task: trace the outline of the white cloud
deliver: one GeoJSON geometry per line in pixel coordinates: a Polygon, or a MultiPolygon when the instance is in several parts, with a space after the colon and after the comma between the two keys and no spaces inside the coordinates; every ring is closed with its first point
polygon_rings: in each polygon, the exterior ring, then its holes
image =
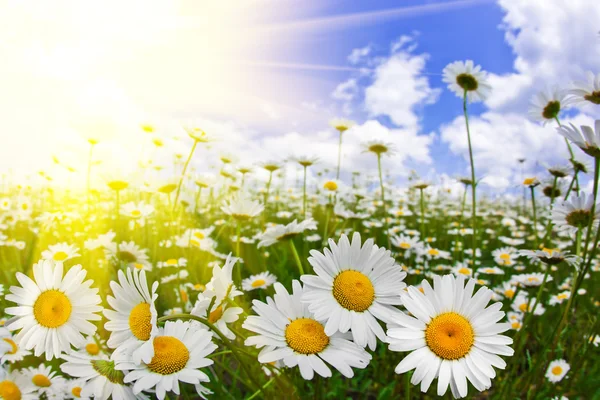
{"type": "Polygon", "coordinates": [[[352,64],[357,64],[361,62],[370,54],[372,50],[372,46],[368,44],[368,46],[353,49],[351,53],[348,57],[348,61],[352,64]]]}
{"type": "Polygon", "coordinates": [[[502,25],[507,42],[512,48],[516,56],[514,63],[515,72],[498,76],[492,76],[490,80],[494,88],[492,95],[487,102],[488,106],[496,110],[517,111],[526,108],[533,93],[547,86],[559,85],[564,87],[573,81],[581,79],[585,71],[590,70],[596,72],[600,71],[600,39],[597,34],[600,27],[600,2],[585,0],[551,0],[541,1],[499,0],[499,4],[506,12],[502,25]]]}
{"type": "Polygon", "coordinates": [[[403,48],[413,40],[404,36],[393,46],[393,51],[388,58],[382,60],[375,70],[372,84],[365,89],[365,107],[370,116],[388,116],[395,125],[412,129],[417,129],[419,124],[418,110],[425,105],[436,102],[440,93],[440,89],[434,89],[430,87],[428,78],[422,75],[428,56],[427,54],[414,54],[408,49],[403,48]]]}
{"type": "Polygon", "coordinates": [[[358,92],[359,88],[358,89],[357,79],[351,78],[339,84],[335,89],[332,94],[332,98],[345,102],[349,102],[353,100],[356,96],[358,92]]]}

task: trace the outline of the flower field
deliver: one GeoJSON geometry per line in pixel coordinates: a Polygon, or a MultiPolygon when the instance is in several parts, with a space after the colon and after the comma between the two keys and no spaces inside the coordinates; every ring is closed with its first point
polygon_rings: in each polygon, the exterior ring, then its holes
{"type": "MultiPolygon", "coordinates": [[[[359,173],[349,178],[343,155],[344,138],[353,133],[351,120],[336,119],[329,127],[339,135],[337,170],[324,169],[312,155],[288,157],[248,166],[222,155],[215,175],[192,168],[194,158],[205,156],[216,137],[195,124],[182,126],[187,157],[174,157],[168,180],[155,180],[153,164],[141,164],[134,175],[99,176],[93,153],[101,138],[88,137],[87,188],[64,190],[42,173],[40,184],[30,185],[4,178],[0,198],[0,399],[223,399],[330,399],[457,398],[503,399],[598,398],[600,391],[600,291],[598,178],[600,173],[600,119],[592,126],[561,125],[560,116],[567,104],[600,105],[600,76],[590,75],[590,81],[537,96],[529,114],[563,137],[572,157],[536,176],[524,176],[515,197],[482,190],[471,153],[469,176],[458,178],[460,193],[414,175],[402,185],[384,175],[386,161],[394,157],[395,147],[383,141],[366,141],[363,148],[379,171],[373,186],[359,173]],[[258,171],[269,175],[266,181],[253,178],[258,171]],[[300,179],[289,179],[288,170],[295,169],[300,179]]],[[[465,117],[465,134],[470,144],[469,107],[492,91],[485,72],[471,61],[450,63],[443,72],[449,90],[456,94],[456,113],[465,117]]],[[[169,133],[157,132],[152,125],[141,125],[149,145],[158,146],[169,133]]]]}

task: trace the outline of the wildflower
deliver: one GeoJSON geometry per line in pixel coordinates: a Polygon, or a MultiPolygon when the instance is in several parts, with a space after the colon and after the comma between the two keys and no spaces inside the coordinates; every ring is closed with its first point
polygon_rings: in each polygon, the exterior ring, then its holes
{"type": "Polygon", "coordinates": [[[424,294],[412,286],[402,296],[403,304],[412,315],[401,314],[397,316],[387,331],[389,347],[392,351],[412,351],[396,366],[395,373],[401,374],[416,368],[412,384],[421,383],[421,391],[426,393],[434,378],[438,378],[437,395],[441,396],[445,394],[449,385],[454,397],[465,397],[467,393],[467,378],[478,391],[483,391],[491,387],[491,379],[496,377],[492,367],[503,369],[507,364],[497,355],[512,356],[514,352],[509,346],[512,342],[511,338],[498,334],[510,329],[510,324],[497,322],[505,316],[500,310],[503,304],[497,302],[486,308],[493,292],[484,286],[473,295],[475,281],[470,279],[465,283],[465,277],[434,276],[434,289],[424,280],[422,284],[424,294]]]}
{"type": "Polygon", "coordinates": [[[268,228],[260,237],[260,241],[257,247],[259,248],[268,246],[285,240],[289,240],[302,233],[307,230],[316,230],[317,228],[316,222],[311,218],[299,223],[295,220],[287,225],[276,225],[268,228]]]}
{"type": "Polygon", "coordinates": [[[41,255],[43,260],[51,260],[57,262],[63,262],[80,256],[77,246],[66,243],[60,243],[49,246],[48,250],[43,251],[41,255]]]}
{"type": "Polygon", "coordinates": [[[258,289],[265,289],[276,282],[277,278],[269,272],[262,272],[262,273],[255,275],[250,276],[242,281],[242,289],[246,291],[250,291],[258,289]]]}
{"type": "Polygon", "coordinates": [[[239,221],[247,221],[257,216],[264,210],[264,206],[258,202],[251,200],[246,194],[239,194],[224,204],[224,206],[220,208],[225,214],[231,216],[239,221]]]}
{"type": "Polygon", "coordinates": [[[561,381],[570,370],[570,365],[563,359],[558,359],[550,362],[545,376],[550,382],[555,383],[561,381]]]}
{"type": "Polygon", "coordinates": [[[563,125],[557,128],[558,133],[568,139],[579,147],[587,154],[598,159],[600,156],[600,120],[596,120],[595,123],[594,128],[584,125],[580,126],[581,130],[577,129],[573,124],[563,125]]]}
{"type": "Polygon", "coordinates": [[[589,71],[586,74],[587,82],[578,82],[573,85],[573,88],[567,92],[572,96],[572,103],[577,104],[583,104],[600,105],[600,74],[595,75],[589,71]]]}
{"type": "Polygon", "coordinates": [[[561,231],[565,231],[569,233],[574,233],[578,230],[586,229],[592,223],[592,227],[596,225],[600,216],[600,207],[596,206],[592,216],[592,208],[594,205],[594,200],[592,195],[587,196],[582,192],[578,195],[574,194],[570,196],[569,200],[561,201],[555,204],[552,210],[552,220],[555,226],[561,231]]]}
{"type": "Polygon", "coordinates": [[[531,101],[528,113],[531,119],[542,122],[545,124],[550,121],[556,121],[561,110],[571,102],[566,97],[566,92],[557,88],[549,88],[544,91],[540,92],[534,96],[531,101]]]}
{"type": "Polygon", "coordinates": [[[448,89],[455,93],[458,97],[462,97],[466,95],[470,102],[484,101],[491,91],[491,87],[487,81],[487,72],[483,71],[479,65],[475,66],[472,60],[468,60],[464,62],[460,61],[456,61],[447,65],[443,71],[443,81],[448,84],[448,89]]]}

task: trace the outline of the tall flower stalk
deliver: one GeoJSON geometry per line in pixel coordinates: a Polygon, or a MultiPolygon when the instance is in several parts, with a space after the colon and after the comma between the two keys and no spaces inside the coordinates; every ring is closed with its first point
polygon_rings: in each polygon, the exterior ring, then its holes
{"type": "Polygon", "coordinates": [[[338,132],[339,136],[338,145],[338,157],[336,173],[336,180],[340,179],[341,166],[342,146],[342,142],[343,134],[355,124],[351,121],[342,119],[333,119],[330,123],[338,132]]]}

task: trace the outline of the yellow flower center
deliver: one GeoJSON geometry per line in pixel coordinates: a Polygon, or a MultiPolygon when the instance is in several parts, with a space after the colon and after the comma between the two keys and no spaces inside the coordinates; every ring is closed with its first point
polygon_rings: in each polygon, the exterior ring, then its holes
{"type": "Polygon", "coordinates": [[[95,343],[88,343],[85,348],[87,352],[91,355],[97,355],[100,351],[100,350],[99,346],[95,343]]]}
{"type": "Polygon", "coordinates": [[[333,282],[333,293],[334,297],[342,307],[352,311],[362,312],[368,309],[374,301],[375,295],[374,287],[368,277],[362,273],[354,270],[346,270],[337,275],[333,282]]]}
{"type": "Polygon", "coordinates": [[[562,367],[561,367],[557,365],[551,369],[552,374],[555,375],[560,375],[563,371],[562,367]]]}
{"type": "Polygon", "coordinates": [[[258,279],[253,282],[252,282],[251,286],[254,288],[260,287],[264,285],[265,285],[266,281],[263,279],[258,279]]]}
{"type": "Polygon", "coordinates": [[[315,320],[308,318],[300,318],[291,322],[286,328],[285,333],[286,341],[291,348],[298,353],[305,354],[314,354],[319,353],[324,350],[329,343],[329,337],[325,334],[323,325],[315,320]]]}
{"type": "Polygon", "coordinates": [[[527,303],[523,303],[518,306],[520,307],[518,307],[521,312],[526,312],[527,310],[527,303]]]}
{"type": "Polygon", "coordinates": [[[80,398],[81,396],[81,394],[82,388],[78,386],[74,387],[73,388],[71,391],[72,395],[75,397],[80,398]]]}
{"type": "Polygon", "coordinates": [[[139,270],[142,270],[144,267],[144,265],[140,263],[134,263],[134,267],[139,270]]]}
{"type": "Polygon", "coordinates": [[[163,375],[169,375],[180,371],[185,368],[189,359],[189,351],[185,345],[177,338],[170,336],[160,336],[155,338],[153,343],[154,347],[154,355],[148,367],[153,372],[163,375]]]}
{"type": "Polygon", "coordinates": [[[204,233],[200,232],[195,232],[193,236],[195,236],[197,238],[201,240],[205,238],[205,237],[204,233]]]}
{"type": "Polygon", "coordinates": [[[21,400],[21,392],[18,386],[14,382],[7,380],[3,380],[5,381],[0,382],[0,397],[4,400],[21,400]]]}
{"type": "Polygon", "coordinates": [[[72,309],[71,303],[68,297],[63,293],[57,290],[52,289],[41,293],[36,300],[33,307],[34,316],[38,323],[44,327],[49,328],[56,328],[61,326],[69,320],[72,309]]]}
{"type": "Polygon", "coordinates": [[[202,283],[198,283],[194,285],[194,289],[197,290],[203,290],[205,289],[205,285],[201,284],[202,283]]]}
{"type": "Polygon", "coordinates": [[[461,268],[460,268],[457,272],[464,275],[470,275],[471,273],[470,269],[466,268],[467,267],[463,267],[461,268]]]}
{"type": "Polygon", "coordinates": [[[443,359],[448,360],[455,360],[463,357],[468,354],[474,342],[474,333],[470,322],[462,316],[454,312],[447,312],[439,315],[431,320],[426,329],[425,333],[425,337],[427,345],[434,353],[443,359]]]}
{"type": "Polygon", "coordinates": [[[57,251],[53,256],[54,261],[63,261],[68,258],[68,254],[66,252],[62,251],[57,251]]]}
{"type": "Polygon", "coordinates": [[[11,345],[11,350],[7,352],[7,353],[12,355],[17,353],[16,352],[18,351],[18,347],[17,344],[12,340],[13,339],[7,338],[2,339],[6,342],[11,345]]]}
{"type": "Polygon", "coordinates": [[[514,297],[515,291],[511,289],[508,289],[504,291],[504,293],[505,297],[510,298],[514,297]]]}
{"type": "Polygon", "coordinates": [[[332,181],[327,181],[324,185],[323,187],[328,190],[330,191],[334,191],[338,189],[338,186],[336,182],[332,181]]]}
{"type": "Polygon", "coordinates": [[[113,190],[118,191],[126,189],[128,187],[128,183],[124,181],[116,180],[114,181],[108,182],[108,186],[113,190]]]}
{"type": "Polygon", "coordinates": [[[136,338],[143,341],[147,341],[150,337],[151,332],[152,328],[151,319],[150,303],[143,302],[135,306],[131,311],[129,317],[129,326],[132,333],[136,338]]]}
{"type": "Polygon", "coordinates": [[[178,262],[176,259],[169,259],[166,261],[166,265],[171,266],[175,266],[179,263],[178,262]]]}
{"type": "Polygon", "coordinates": [[[505,261],[509,261],[510,259],[511,258],[509,254],[505,253],[504,253],[500,255],[499,258],[505,261]]]}
{"type": "Polygon", "coordinates": [[[217,308],[212,311],[209,315],[209,319],[208,317],[209,322],[214,323],[219,320],[222,316],[223,314],[223,310],[222,306],[218,306],[217,308]]]}
{"type": "Polygon", "coordinates": [[[524,185],[529,186],[533,184],[536,180],[537,178],[533,177],[535,178],[526,178],[523,182],[524,185]]]}
{"type": "Polygon", "coordinates": [[[515,321],[514,323],[513,321],[511,325],[513,329],[519,329],[521,327],[521,323],[519,321],[515,321]]]}
{"type": "Polygon", "coordinates": [[[142,216],[141,215],[141,211],[139,210],[135,210],[131,211],[131,216],[136,217],[142,216]]]}
{"type": "Polygon", "coordinates": [[[39,387],[50,387],[51,383],[50,379],[46,376],[42,374],[37,374],[32,377],[32,383],[39,387]]]}
{"type": "Polygon", "coordinates": [[[436,249],[430,249],[429,251],[428,249],[428,254],[432,256],[436,256],[440,254],[438,250],[436,249]]]}
{"type": "Polygon", "coordinates": [[[187,302],[189,298],[187,293],[184,289],[180,289],[180,294],[182,302],[187,303],[187,302]]]}
{"type": "Polygon", "coordinates": [[[410,243],[405,242],[401,242],[403,243],[400,243],[399,247],[403,249],[410,249],[411,247],[410,243]]]}

